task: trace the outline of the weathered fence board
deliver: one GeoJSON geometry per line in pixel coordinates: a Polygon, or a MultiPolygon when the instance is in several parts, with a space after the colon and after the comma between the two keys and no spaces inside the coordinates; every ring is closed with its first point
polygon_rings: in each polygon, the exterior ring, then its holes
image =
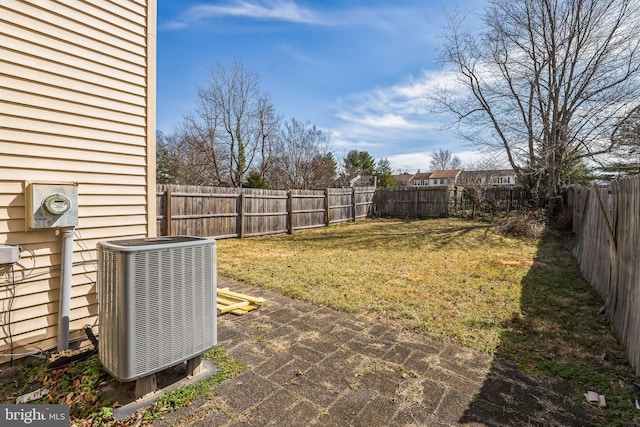
{"type": "Polygon", "coordinates": [[[449,216],[452,212],[461,210],[484,211],[492,213],[509,211],[524,208],[528,202],[526,191],[519,187],[485,187],[481,188],[435,186],[431,187],[387,188],[380,188],[376,190],[374,209],[374,214],[380,216],[387,216],[403,218],[429,218],[449,216]]]}
{"type": "Polygon", "coordinates": [[[236,237],[247,237],[282,233],[311,228],[347,221],[351,221],[371,215],[375,188],[358,188],[315,190],[274,190],[165,185],[158,185],[157,190],[157,226],[159,235],[191,235],[221,238],[236,237]]]}
{"type": "Polygon", "coordinates": [[[610,258],[611,244],[611,234],[608,229],[607,222],[601,210],[599,199],[609,207],[612,202],[608,188],[584,188],[580,195],[585,200],[577,200],[577,205],[582,206],[581,221],[576,230],[576,238],[573,250],[573,254],[580,265],[583,276],[596,290],[605,299],[609,293],[609,287],[611,272],[610,258]]]}
{"type": "Polygon", "coordinates": [[[329,200],[330,224],[354,220],[354,188],[335,188],[333,189],[329,189],[328,196],[329,200]]]}
{"type": "Polygon", "coordinates": [[[473,210],[475,209],[494,212],[498,211],[505,212],[525,208],[530,201],[530,198],[524,188],[520,187],[476,187],[471,186],[467,187],[458,187],[457,201],[456,208],[464,210],[473,210]]]}
{"type": "Polygon", "coordinates": [[[243,189],[240,194],[240,200],[244,202],[240,205],[239,210],[242,214],[243,229],[239,237],[247,237],[281,233],[288,232],[288,195],[286,191],[278,190],[252,189],[243,189]]]}
{"type": "Polygon", "coordinates": [[[157,221],[158,235],[185,235],[227,237],[235,237],[239,235],[238,225],[239,207],[239,192],[235,189],[227,188],[192,186],[172,186],[158,185],[157,190],[157,221]]]}
{"type": "Polygon", "coordinates": [[[327,225],[326,216],[327,218],[326,207],[326,191],[308,190],[290,190],[292,207],[291,211],[293,215],[292,220],[292,226],[294,230],[299,230],[323,226],[327,225]]]}
{"type": "Polygon", "coordinates": [[[446,187],[429,187],[425,188],[378,188],[375,195],[374,214],[378,216],[386,216],[402,218],[421,218],[440,217],[447,216],[449,212],[449,201],[450,189],[446,187]]]}
{"type": "Polygon", "coordinates": [[[573,215],[576,237],[573,253],[579,263],[583,276],[605,300],[606,314],[617,337],[626,348],[628,357],[637,374],[640,374],[640,336],[638,332],[640,325],[640,216],[640,177],[619,180],[606,187],[577,187],[572,190],[573,215]]]}
{"type": "Polygon", "coordinates": [[[640,178],[632,180],[623,180],[616,183],[614,191],[616,216],[612,225],[615,231],[615,251],[612,255],[616,256],[613,272],[617,274],[611,285],[616,287],[615,296],[615,303],[610,304],[612,311],[612,323],[621,342],[625,343],[630,361],[640,374],[640,337],[638,333],[640,325],[640,271],[638,255],[640,248],[639,242],[640,228],[639,224],[640,216],[640,178]]]}

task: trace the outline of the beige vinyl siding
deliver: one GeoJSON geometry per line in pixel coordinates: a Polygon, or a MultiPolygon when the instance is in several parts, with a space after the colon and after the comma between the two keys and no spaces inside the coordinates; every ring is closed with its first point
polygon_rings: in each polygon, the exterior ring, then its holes
{"type": "MultiPolygon", "coordinates": [[[[70,330],[72,340],[84,338],[83,324],[97,325],[96,264],[95,246],[99,241],[155,235],[155,28],[156,1],[112,0],[64,1],[4,0],[0,4],[0,244],[22,245],[22,260],[14,267],[15,295],[9,270],[0,267],[0,354],[10,352],[8,308],[11,304],[11,333],[15,353],[34,348],[49,349],[56,346],[57,338],[61,251],[61,237],[52,230],[25,231],[25,181],[78,183],[78,224],[73,256],[70,330]]],[[[0,364],[10,359],[0,356],[0,364]]]]}

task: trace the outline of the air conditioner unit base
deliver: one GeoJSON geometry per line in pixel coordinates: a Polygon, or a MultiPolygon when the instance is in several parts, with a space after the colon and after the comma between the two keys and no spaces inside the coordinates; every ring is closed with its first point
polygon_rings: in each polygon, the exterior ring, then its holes
{"type": "MultiPolygon", "coordinates": [[[[209,360],[198,358],[203,363],[197,363],[200,367],[200,371],[197,375],[187,376],[179,381],[158,389],[153,392],[141,397],[136,400],[114,409],[112,417],[116,420],[121,420],[129,417],[141,409],[150,407],[159,397],[176,389],[182,387],[197,383],[214,375],[218,372],[217,367],[209,360]]],[[[150,376],[137,379],[135,387],[137,391],[139,387],[143,388],[147,386],[139,384],[153,382],[157,384],[157,381],[149,379],[161,374],[151,374],[150,376]]],[[[186,361],[188,366],[190,361],[186,361]]],[[[121,403],[125,401],[119,400],[121,403]]]]}

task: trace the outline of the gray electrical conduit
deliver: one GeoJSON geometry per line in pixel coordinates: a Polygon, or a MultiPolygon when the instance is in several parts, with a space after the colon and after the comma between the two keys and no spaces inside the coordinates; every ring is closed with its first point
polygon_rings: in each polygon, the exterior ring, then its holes
{"type": "Polygon", "coordinates": [[[60,233],[62,237],[61,279],[60,284],[59,312],[58,335],[58,340],[57,351],[58,353],[69,348],[70,304],[71,298],[72,270],[73,258],[74,227],[65,227],[60,229],[60,233]]]}

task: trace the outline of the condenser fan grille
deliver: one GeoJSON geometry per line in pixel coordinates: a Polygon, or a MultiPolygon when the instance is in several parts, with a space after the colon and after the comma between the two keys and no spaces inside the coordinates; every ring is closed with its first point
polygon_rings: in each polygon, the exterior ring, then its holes
{"type": "Polygon", "coordinates": [[[213,347],[216,343],[216,286],[215,241],[210,239],[179,237],[175,242],[164,240],[154,245],[145,244],[138,246],[131,242],[107,242],[99,244],[99,286],[101,295],[100,310],[100,359],[107,370],[120,381],[130,381],[166,368],[191,358],[213,347]]]}

